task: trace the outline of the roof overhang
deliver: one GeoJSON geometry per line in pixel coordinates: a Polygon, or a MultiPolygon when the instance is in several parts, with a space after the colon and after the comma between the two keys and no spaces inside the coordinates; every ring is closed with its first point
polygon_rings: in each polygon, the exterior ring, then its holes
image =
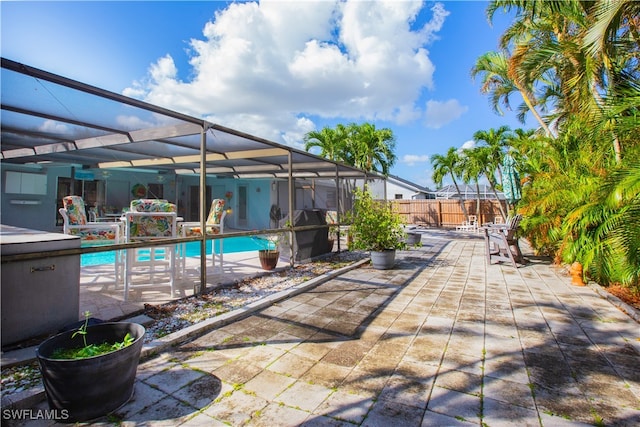
{"type": "Polygon", "coordinates": [[[204,163],[207,174],[238,178],[284,178],[291,177],[314,178],[384,178],[379,175],[325,159],[310,153],[134,99],[2,58],[1,81],[1,136],[0,163],[45,165],[51,163],[81,165],[88,168],[135,168],[182,174],[199,174],[204,163]]]}

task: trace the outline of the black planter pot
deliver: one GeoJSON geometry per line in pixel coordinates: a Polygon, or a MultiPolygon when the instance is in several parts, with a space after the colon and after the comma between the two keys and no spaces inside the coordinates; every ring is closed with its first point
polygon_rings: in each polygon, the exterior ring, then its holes
{"type": "Polygon", "coordinates": [[[279,252],[271,250],[259,250],[259,257],[261,265],[264,270],[271,270],[275,268],[278,262],[279,258],[279,252]]]}
{"type": "Polygon", "coordinates": [[[117,322],[94,325],[87,328],[87,344],[113,343],[122,341],[128,332],[135,339],[132,344],[122,349],[98,356],[82,359],[51,359],[50,357],[55,350],[61,348],[76,348],[83,347],[83,338],[79,335],[72,339],[73,331],[64,332],[46,340],[37,348],[36,353],[50,409],[58,410],[68,418],[62,421],[71,422],[91,420],[114,411],[127,402],[132,397],[134,383],[145,331],[144,327],[135,323],[117,322]]]}
{"type": "Polygon", "coordinates": [[[335,242],[334,239],[328,239],[327,242],[327,252],[331,252],[333,251],[334,243],[335,242]]]}

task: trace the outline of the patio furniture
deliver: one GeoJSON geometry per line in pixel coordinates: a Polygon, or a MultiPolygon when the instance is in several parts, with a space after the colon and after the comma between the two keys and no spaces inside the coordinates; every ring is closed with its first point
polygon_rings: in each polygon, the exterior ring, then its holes
{"type": "Polygon", "coordinates": [[[500,261],[511,262],[514,267],[518,268],[518,263],[523,263],[523,257],[518,242],[518,238],[516,233],[520,223],[522,216],[518,214],[509,218],[505,224],[499,224],[487,225],[482,227],[484,233],[487,261],[491,265],[493,260],[500,262],[500,261]]]}
{"type": "MultiPolygon", "coordinates": [[[[177,237],[177,220],[176,205],[165,200],[153,199],[137,199],[131,201],[129,210],[123,214],[122,218],[125,225],[125,242],[131,242],[150,241],[177,237]]],[[[127,300],[130,288],[158,286],[154,278],[156,274],[168,275],[168,283],[171,289],[171,297],[174,293],[176,258],[176,243],[162,246],[153,246],[141,248],[127,249],[124,264],[124,299],[127,300]],[[132,278],[133,274],[146,274],[150,276],[149,283],[133,283],[132,278]]]]}
{"type": "Polygon", "coordinates": [[[477,232],[478,230],[478,223],[477,216],[475,215],[469,215],[467,220],[463,221],[462,225],[457,226],[456,229],[458,231],[472,231],[477,232]]]}
{"type": "MultiPolygon", "coordinates": [[[[211,235],[224,234],[224,220],[226,216],[225,203],[225,199],[213,199],[206,222],[206,234],[211,235]]],[[[179,234],[183,237],[187,237],[202,236],[201,222],[179,222],[179,234]]],[[[219,244],[220,253],[216,255],[215,245],[212,241],[212,264],[215,269],[216,265],[216,256],[219,260],[219,268],[221,273],[223,270],[223,239],[219,239],[220,245],[219,244]]],[[[181,257],[181,269],[183,276],[186,265],[185,256],[181,257]]],[[[183,253],[185,246],[183,243],[181,250],[183,253]]]]}
{"type": "MultiPolygon", "coordinates": [[[[81,237],[81,245],[86,246],[94,246],[106,244],[117,244],[122,242],[124,238],[124,231],[120,223],[111,223],[88,221],[84,201],[81,196],[67,196],[62,199],[63,207],[58,210],[63,219],[63,233],[81,237]]],[[[116,251],[114,267],[115,283],[117,284],[120,280],[122,265],[122,256],[121,251],[116,251]]]]}

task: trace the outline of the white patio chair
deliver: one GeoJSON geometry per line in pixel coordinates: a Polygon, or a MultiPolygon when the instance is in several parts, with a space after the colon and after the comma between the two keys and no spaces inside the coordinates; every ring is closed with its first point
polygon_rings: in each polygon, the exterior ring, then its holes
{"type": "Polygon", "coordinates": [[[477,216],[475,215],[468,215],[468,220],[463,221],[463,223],[455,228],[458,231],[472,231],[476,232],[478,231],[478,227],[477,216]]]}
{"type": "MultiPolygon", "coordinates": [[[[213,199],[206,222],[206,231],[207,235],[215,235],[224,233],[224,220],[226,216],[225,203],[225,199],[213,199]]],[[[179,230],[179,234],[184,237],[202,236],[201,222],[181,222],[178,224],[179,230]]],[[[212,265],[215,270],[216,264],[216,256],[219,261],[219,271],[223,272],[223,239],[219,239],[219,254],[216,254],[215,245],[212,241],[212,265]]],[[[186,266],[185,253],[181,258],[181,267],[182,273],[184,276],[186,266]]],[[[183,245],[181,251],[185,252],[185,246],[183,245]]]]}
{"type": "MultiPolygon", "coordinates": [[[[125,242],[131,242],[150,241],[177,237],[177,220],[176,205],[163,200],[151,199],[138,199],[131,202],[129,210],[122,215],[125,226],[125,242]]],[[[176,243],[164,246],[152,246],[145,248],[127,249],[124,264],[124,299],[127,300],[130,288],[158,286],[154,278],[157,274],[168,275],[168,283],[171,289],[171,296],[174,297],[176,268],[176,243]],[[149,282],[142,284],[133,282],[132,278],[133,274],[149,274],[149,282]]]]}
{"type": "MultiPolygon", "coordinates": [[[[75,235],[80,237],[82,246],[92,246],[114,244],[121,243],[124,239],[122,225],[119,223],[115,223],[88,221],[84,201],[81,196],[67,196],[62,199],[63,207],[58,210],[63,219],[63,233],[71,235],[75,235]]],[[[116,285],[119,283],[122,271],[122,255],[121,251],[116,251],[115,255],[114,270],[115,281],[116,285]]]]}

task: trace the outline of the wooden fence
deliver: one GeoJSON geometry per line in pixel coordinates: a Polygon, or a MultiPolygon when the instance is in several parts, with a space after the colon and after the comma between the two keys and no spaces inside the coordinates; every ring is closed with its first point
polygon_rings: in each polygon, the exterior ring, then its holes
{"type": "MultiPolygon", "coordinates": [[[[447,199],[426,199],[424,200],[392,200],[395,209],[402,217],[405,224],[421,225],[435,227],[452,228],[460,224],[466,219],[461,208],[460,201],[447,199]]],[[[497,200],[481,200],[477,223],[481,224],[489,222],[495,222],[496,217],[502,216],[499,209],[497,200]]],[[[477,214],[477,200],[466,200],[465,205],[468,214],[473,215],[477,214]]],[[[504,211],[507,212],[506,203],[502,201],[504,211]]]]}

